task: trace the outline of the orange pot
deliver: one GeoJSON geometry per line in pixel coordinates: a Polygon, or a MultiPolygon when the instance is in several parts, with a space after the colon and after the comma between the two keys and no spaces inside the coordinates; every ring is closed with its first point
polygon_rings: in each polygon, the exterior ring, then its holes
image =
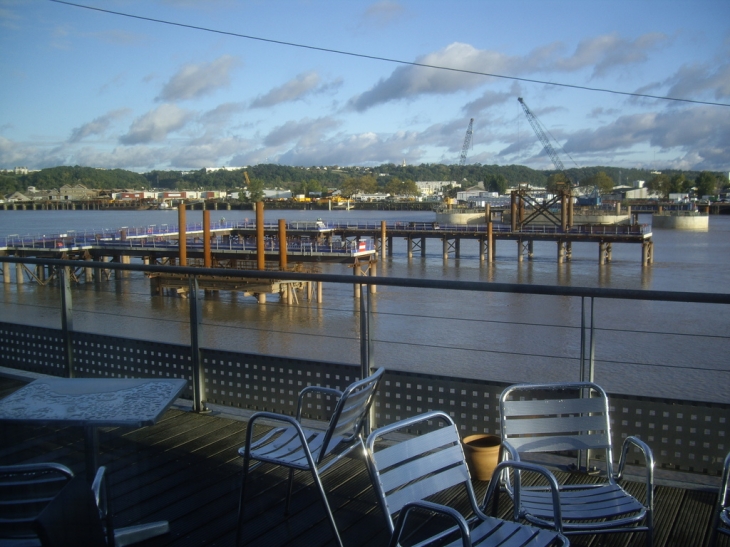
{"type": "Polygon", "coordinates": [[[478,434],[465,437],[462,442],[465,454],[470,473],[472,477],[482,481],[489,481],[498,462],[501,440],[500,436],[488,434],[478,434]]]}

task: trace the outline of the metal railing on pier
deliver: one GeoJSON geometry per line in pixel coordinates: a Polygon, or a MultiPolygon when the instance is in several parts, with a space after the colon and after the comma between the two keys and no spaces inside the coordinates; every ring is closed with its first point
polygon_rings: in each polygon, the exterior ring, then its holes
{"type": "MultiPolygon", "coordinates": [[[[0,324],[0,363],[4,366],[60,376],[172,376],[190,379],[189,395],[196,411],[213,404],[290,413],[295,409],[298,390],[313,383],[342,387],[380,365],[388,348],[405,342],[390,339],[382,306],[377,300],[385,288],[418,292],[426,300],[430,290],[467,294],[471,300],[505,294],[554,299],[578,315],[578,324],[557,320],[551,326],[516,314],[503,320],[515,334],[503,341],[507,347],[477,350],[493,361],[502,356],[508,364],[525,357],[543,363],[555,361],[568,365],[573,380],[603,378],[643,364],[631,362],[631,344],[659,335],[661,344],[676,334],[679,364],[647,363],[642,365],[677,375],[677,383],[689,385],[698,374],[708,374],[715,400],[679,396],[672,398],[611,391],[615,436],[636,434],[653,447],[658,466],[717,475],[727,452],[730,433],[730,372],[726,360],[729,337],[725,329],[704,336],[688,330],[676,333],[657,333],[653,327],[634,324],[599,326],[600,313],[613,302],[627,312],[640,305],[692,305],[692,313],[727,317],[730,294],[633,290],[382,277],[200,268],[131,264],[84,262],[82,267],[115,272],[170,273],[189,275],[188,316],[189,342],[131,338],[122,331],[113,335],[74,328],[74,315],[99,313],[98,309],[80,309],[72,303],[82,295],[74,290],[73,269],[80,267],[78,261],[0,257],[5,284],[12,282],[11,264],[50,268],[58,274],[60,325],[38,326],[48,309],[21,308],[24,304],[5,297],[5,306],[17,313],[0,324]],[[351,339],[354,360],[337,363],[282,354],[244,352],[205,346],[203,333],[215,318],[204,318],[204,296],[197,286],[197,277],[218,275],[254,279],[290,279],[359,287],[359,311],[352,317],[360,334],[351,339]],[[529,355],[518,346],[519,338],[529,338],[545,328],[567,331],[555,346],[529,355]],[[617,355],[610,354],[603,339],[618,338],[617,355]],[[699,355],[704,363],[719,363],[705,368],[697,365],[699,355]],[[379,286],[377,295],[368,289],[370,284],[379,286]]],[[[475,332],[484,331],[484,322],[472,329],[454,328],[448,339],[417,340],[397,357],[405,361],[422,344],[430,352],[443,352],[442,372],[422,371],[415,362],[409,371],[389,367],[374,408],[373,424],[380,425],[433,409],[448,410],[465,434],[498,432],[498,397],[505,386],[524,378],[457,376],[453,363],[475,350],[475,332]]],[[[430,318],[416,314],[396,318],[414,325],[427,320],[455,323],[463,319],[439,315],[430,318]]],[[[302,344],[314,350],[326,339],[307,333],[302,344]]],[[[309,415],[317,417],[326,409],[312,408],[309,415]]],[[[122,321],[104,304],[104,312],[122,321]]],[[[156,320],[155,332],[165,332],[156,320]]]]}

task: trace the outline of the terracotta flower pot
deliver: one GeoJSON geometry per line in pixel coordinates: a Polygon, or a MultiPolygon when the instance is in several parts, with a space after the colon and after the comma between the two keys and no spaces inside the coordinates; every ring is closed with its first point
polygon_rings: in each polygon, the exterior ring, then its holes
{"type": "Polygon", "coordinates": [[[467,462],[471,476],[478,480],[487,481],[491,479],[494,470],[498,463],[499,452],[502,439],[498,436],[489,434],[478,434],[465,437],[462,442],[467,462]]]}

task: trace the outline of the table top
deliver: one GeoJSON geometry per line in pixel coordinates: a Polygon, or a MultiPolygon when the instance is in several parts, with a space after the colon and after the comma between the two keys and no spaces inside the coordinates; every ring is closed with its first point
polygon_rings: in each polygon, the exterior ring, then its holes
{"type": "Polygon", "coordinates": [[[188,384],[186,379],[67,378],[38,379],[0,400],[0,422],[23,422],[48,425],[61,423],[65,425],[142,427],[155,424],[188,384]]]}

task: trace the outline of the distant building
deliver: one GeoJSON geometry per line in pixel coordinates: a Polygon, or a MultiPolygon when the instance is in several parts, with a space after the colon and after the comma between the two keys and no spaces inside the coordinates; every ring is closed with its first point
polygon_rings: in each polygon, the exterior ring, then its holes
{"type": "Polygon", "coordinates": [[[229,167],[224,166],[220,167],[206,167],[205,170],[206,174],[220,170],[229,171],[233,171],[245,169],[247,168],[247,166],[235,167],[229,167]]]}
{"type": "Polygon", "coordinates": [[[416,181],[415,183],[422,195],[427,196],[442,193],[444,187],[450,186],[457,187],[462,186],[455,181],[416,181]]]}

